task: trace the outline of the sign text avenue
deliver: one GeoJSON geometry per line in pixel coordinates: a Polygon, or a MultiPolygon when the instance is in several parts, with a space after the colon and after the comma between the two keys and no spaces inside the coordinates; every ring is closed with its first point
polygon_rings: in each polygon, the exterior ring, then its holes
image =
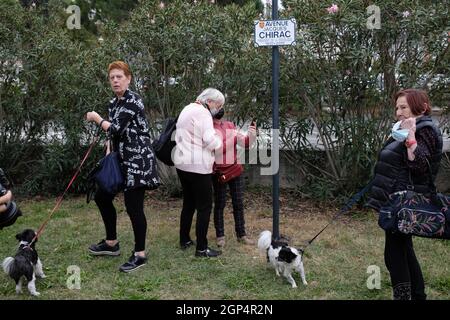
{"type": "Polygon", "coordinates": [[[254,27],[255,42],[255,46],[274,46],[291,45],[295,45],[296,20],[292,18],[293,19],[287,20],[258,20],[254,21],[255,29],[254,27]]]}

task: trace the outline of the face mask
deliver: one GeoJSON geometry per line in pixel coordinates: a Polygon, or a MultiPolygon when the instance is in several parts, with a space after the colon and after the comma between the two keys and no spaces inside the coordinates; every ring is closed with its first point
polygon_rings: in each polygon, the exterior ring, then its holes
{"type": "Polygon", "coordinates": [[[217,115],[219,111],[216,109],[211,109],[209,110],[213,118],[217,115]]]}
{"type": "Polygon", "coordinates": [[[223,117],[224,113],[224,109],[221,107],[220,109],[212,108],[207,104],[205,103],[206,106],[210,112],[213,118],[219,119],[223,117]]]}
{"type": "Polygon", "coordinates": [[[224,115],[224,108],[220,108],[215,115],[213,115],[214,118],[220,120],[224,115]]]}
{"type": "Polygon", "coordinates": [[[219,110],[215,109],[213,109],[208,105],[210,104],[204,103],[204,105],[210,112],[213,118],[214,118],[216,114],[217,114],[219,110]]]}
{"type": "Polygon", "coordinates": [[[399,122],[395,123],[392,129],[391,136],[397,141],[401,142],[405,141],[408,136],[409,132],[409,129],[400,129],[400,127],[401,121],[397,121],[399,122]]]}

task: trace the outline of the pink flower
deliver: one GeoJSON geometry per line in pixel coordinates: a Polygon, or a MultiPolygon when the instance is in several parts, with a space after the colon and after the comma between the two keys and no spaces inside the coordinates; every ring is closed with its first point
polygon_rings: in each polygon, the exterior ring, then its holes
{"type": "Polygon", "coordinates": [[[339,10],[339,9],[338,5],[334,4],[333,4],[328,8],[326,9],[329,14],[334,14],[338,12],[339,10]]]}
{"type": "Polygon", "coordinates": [[[408,10],[403,12],[402,11],[402,16],[405,18],[409,17],[411,14],[408,10]]]}
{"type": "Polygon", "coordinates": [[[160,10],[161,9],[164,9],[165,7],[165,6],[164,2],[161,1],[159,5],[160,10]]]}

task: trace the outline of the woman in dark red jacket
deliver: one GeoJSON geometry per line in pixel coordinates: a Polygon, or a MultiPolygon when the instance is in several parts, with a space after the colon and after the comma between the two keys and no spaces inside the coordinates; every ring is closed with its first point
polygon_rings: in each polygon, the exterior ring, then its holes
{"type": "Polygon", "coordinates": [[[226,191],[228,184],[232,200],[236,236],[239,242],[247,244],[254,244],[254,241],[247,236],[245,226],[243,199],[243,187],[244,187],[242,174],[243,170],[242,164],[238,163],[237,154],[237,145],[247,149],[251,146],[256,137],[256,126],[253,122],[249,127],[247,135],[240,133],[232,122],[222,120],[224,113],[223,107],[214,117],[214,128],[218,134],[223,140],[221,153],[216,151],[215,158],[213,182],[214,192],[214,223],[216,231],[217,245],[222,248],[225,244],[224,223],[224,210],[226,203],[226,191]],[[231,179],[225,178],[224,173],[233,172],[235,173],[231,179]],[[223,181],[222,177],[228,181],[223,181]]]}

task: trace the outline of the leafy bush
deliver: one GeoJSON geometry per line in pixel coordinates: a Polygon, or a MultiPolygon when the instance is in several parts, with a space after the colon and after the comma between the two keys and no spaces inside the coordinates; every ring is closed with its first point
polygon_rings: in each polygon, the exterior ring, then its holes
{"type": "MultiPolygon", "coordinates": [[[[255,48],[252,41],[253,21],[259,19],[262,9],[259,1],[219,1],[219,5],[204,1],[167,0],[162,7],[159,0],[127,1],[135,7],[126,21],[119,22],[113,17],[123,17],[124,11],[104,14],[97,29],[88,23],[80,30],[67,30],[64,10],[71,1],[51,0],[35,9],[22,7],[16,0],[0,1],[0,156],[0,163],[28,193],[57,193],[64,188],[80,161],[94,133],[82,118],[87,111],[95,110],[105,116],[107,102],[112,95],[106,77],[106,69],[109,62],[120,59],[130,62],[133,74],[132,89],[142,94],[155,137],[162,120],[177,113],[206,87],[216,87],[225,93],[228,116],[240,126],[255,116],[261,128],[271,128],[271,47],[255,48]]],[[[284,0],[280,18],[294,17],[298,22],[297,46],[280,47],[280,96],[281,138],[284,146],[295,151],[290,161],[306,176],[301,191],[317,197],[330,197],[355,191],[368,180],[378,151],[386,137],[393,118],[393,94],[401,87],[420,87],[428,89],[433,103],[448,112],[449,91],[448,6],[434,1],[399,1],[387,0],[380,3],[381,29],[367,29],[369,1],[334,0],[340,10],[334,14],[326,12],[332,1],[284,0]],[[319,149],[311,138],[318,133],[319,149]]],[[[172,171],[162,167],[161,175],[169,182],[177,180],[172,171]]],[[[99,158],[102,151],[98,146],[87,163],[87,169],[99,158]]],[[[80,177],[74,190],[80,193],[84,187],[84,179],[80,177]]],[[[115,0],[111,8],[124,8],[115,0]]],[[[177,188],[176,184],[166,192],[173,193],[177,188]]],[[[84,2],[83,15],[90,10],[84,2]]],[[[99,0],[98,7],[104,7],[105,2],[99,0]]]]}
{"type": "Polygon", "coordinates": [[[300,23],[298,46],[281,48],[282,62],[281,66],[284,143],[298,152],[292,161],[306,176],[305,190],[321,189],[325,184],[333,196],[352,192],[368,181],[378,152],[386,138],[394,117],[393,95],[401,88],[416,87],[427,89],[435,106],[448,107],[449,64],[447,27],[448,5],[429,1],[418,2],[404,1],[383,1],[379,8],[381,13],[381,29],[368,29],[367,24],[369,15],[366,10],[370,3],[366,1],[336,1],[339,8],[338,13],[329,13],[326,9],[332,4],[328,1],[292,1],[285,0],[287,10],[282,14],[295,17],[300,23]],[[324,158],[311,150],[316,148],[307,137],[314,131],[318,132],[319,142],[326,161],[319,161],[324,158]],[[310,184],[318,184],[317,189],[310,184]]]}
{"type": "MultiPolygon", "coordinates": [[[[1,25],[0,64],[2,79],[0,90],[0,142],[1,146],[0,163],[19,184],[25,183],[25,190],[31,193],[59,192],[65,186],[80,161],[87,144],[86,138],[89,134],[83,118],[86,111],[103,107],[107,101],[106,63],[110,58],[105,58],[105,48],[86,47],[78,41],[72,39],[72,31],[65,28],[65,17],[58,14],[47,16],[42,13],[43,8],[27,9],[20,6],[16,1],[0,3],[0,18],[7,23],[1,25]]],[[[59,13],[61,8],[61,1],[52,1],[47,11],[59,13]]]]}

